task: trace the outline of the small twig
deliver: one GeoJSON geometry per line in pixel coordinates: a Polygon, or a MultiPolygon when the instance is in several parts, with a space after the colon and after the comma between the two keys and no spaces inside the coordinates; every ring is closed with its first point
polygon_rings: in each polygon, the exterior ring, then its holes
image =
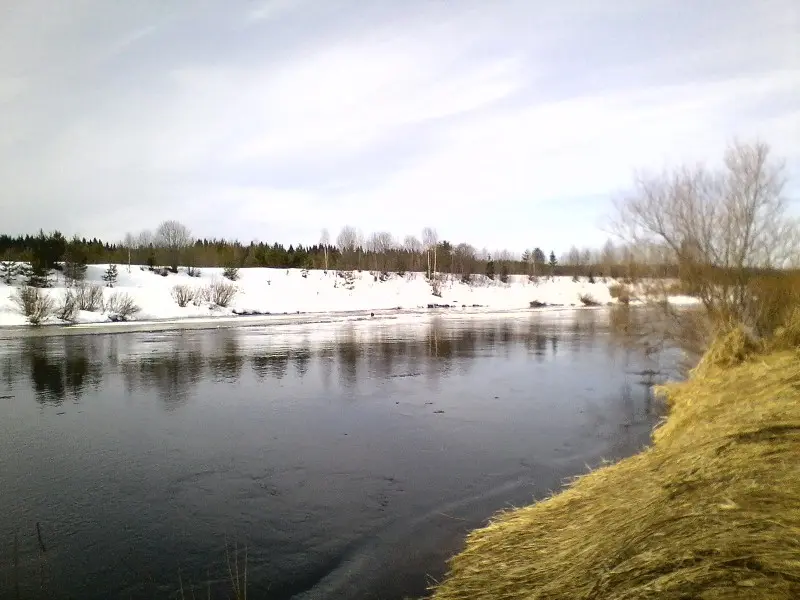
{"type": "Polygon", "coordinates": [[[15,530],[14,537],[13,557],[14,565],[15,589],[16,600],[20,600],[19,579],[19,563],[18,540],[18,534],[15,530]]]}
{"type": "Polygon", "coordinates": [[[42,537],[40,526],[40,523],[37,521],[35,525],[37,534],[37,537],[40,549],[42,553],[46,553],[46,548],[43,542],[42,537]]]}

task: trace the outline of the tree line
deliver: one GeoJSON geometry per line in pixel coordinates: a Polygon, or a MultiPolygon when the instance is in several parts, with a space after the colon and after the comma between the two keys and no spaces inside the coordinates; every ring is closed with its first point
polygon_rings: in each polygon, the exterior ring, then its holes
{"type": "Polygon", "coordinates": [[[14,263],[26,263],[26,281],[37,287],[47,286],[48,273],[54,270],[63,271],[67,280],[82,280],[87,264],[145,265],[153,268],[168,268],[175,272],[182,266],[195,268],[214,267],[232,268],[258,267],[337,270],[364,270],[383,273],[421,272],[456,276],[465,281],[478,274],[505,282],[510,275],[527,275],[532,278],[552,276],[632,278],[645,272],[659,276],[675,276],[678,266],[670,262],[667,254],[653,247],[616,246],[610,240],[600,250],[572,248],[560,257],[536,247],[514,254],[506,250],[492,254],[466,243],[455,244],[439,238],[435,228],[426,227],[419,238],[410,234],[401,241],[387,232],[376,232],[366,237],[354,227],[345,225],[333,241],[327,230],[322,230],[319,242],[313,245],[254,242],[244,244],[236,240],[194,238],[188,228],[178,221],[164,221],[155,230],[126,235],[123,241],[113,242],[75,237],[68,239],[59,231],[20,236],[0,235],[0,277],[7,276],[14,263]]]}

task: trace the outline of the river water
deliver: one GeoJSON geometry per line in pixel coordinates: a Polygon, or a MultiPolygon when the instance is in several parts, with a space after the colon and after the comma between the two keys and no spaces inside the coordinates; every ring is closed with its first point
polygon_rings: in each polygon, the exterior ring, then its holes
{"type": "Polygon", "coordinates": [[[2,340],[0,350],[0,597],[96,599],[230,597],[237,566],[250,598],[380,598],[389,600],[424,594],[427,586],[443,576],[446,559],[460,548],[465,534],[499,510],[548,496],[569,478],[601,463],[632,454],[645,445],[661,412],[650,386],[674,373],[675,356],[646,357],[610,331],[605,309],[557,312],[531,312],[492,317],[421,316],[339,323],[267,326],[204,330],[16,338],[2,340]]]}

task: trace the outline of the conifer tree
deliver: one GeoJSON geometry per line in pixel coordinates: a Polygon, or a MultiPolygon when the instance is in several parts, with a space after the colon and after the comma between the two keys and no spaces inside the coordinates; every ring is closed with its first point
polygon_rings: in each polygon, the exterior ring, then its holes
{"type": "Polygon", "coordinates": [[[118,276],[118,269],[116,264],[110,264],[102,277],[103,281],[105,281],[107,287],[113,288],[116,284],[118,276]]]}

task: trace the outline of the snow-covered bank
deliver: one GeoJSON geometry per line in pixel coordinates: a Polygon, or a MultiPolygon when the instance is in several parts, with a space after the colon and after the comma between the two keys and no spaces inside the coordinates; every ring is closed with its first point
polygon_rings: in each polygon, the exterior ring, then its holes
{"type": "MultiPolygon", "coordinates": [[[[214,281],[222,280],[223,269],[201,269],[200,277],[190,277],[183,269],[165,276],[134,265],[128,273],[127,267],[120,267],[115,288],[103,288],[105,300],[115,293],[128,293],[141,310],[133,318],[139,322],[152,322],[213,320],[252,319],[257,317],[237,317],[236,314],[281,315],[347,313],[425,309],[432,305],[446,305],[457,310],[477,309],[499,311],[530,308],[532,302],[555,307],[580,307],[588,297],[599,306],[615,303],[608,289],[615,281],[577,282],[568,277],[542,278],[533,283],[524,276],[510,276],[507,284],[476,275],[474,282],[467,284],[455,278],[444,277],[440,284],[440,296],[434,295],[432,286],[421,273],[390,274],[386,280],[369,272],[353,272],[346,278],[343,273],[260,268],[241,269],[236,283],[237,293],[227,308],[212,305],[207,301],[180,307],[171,293],[175,285],[183,285],[193,290],[201,290],[214,281]]],[[[0,326],[26,325],[26,319],[11,299],[15,287],[0,283],[0,326]]],[[[96,312],[80,311],[75,319],[78,324],[103,324],[109,322],[109,315],[101,311],[96,312]]],[[[103,285],[102,276],[109,265],[89,265],[87,272],[86,283],[103,285]]],[[[57,302],[65,294],[63,278],[55,280],[55,287],[44,290],[57,302]]],[[[55,317],[49,317],[45,323],[60,323],[55,317]]]]}

